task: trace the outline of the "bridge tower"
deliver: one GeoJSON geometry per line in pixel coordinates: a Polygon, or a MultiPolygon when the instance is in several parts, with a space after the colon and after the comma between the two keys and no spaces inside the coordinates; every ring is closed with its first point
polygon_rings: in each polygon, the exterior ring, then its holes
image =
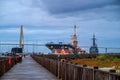
{"type": "Polygon", "coordinates": [[[24,34],[23,29],[23,25],[21,25],[20,32],[20,40],[19,47],[23,49],[21,50],[24,50],[24,34]]]}
{"type": "Polygon", "coordinates": [[[18,53],[23,53],[24,47],[24,38],[23,29],[23,25],[21,25],[20,32],[20,38],[19,47],[14,47],[11,49],[11,53],[15,54],[18,53]]]}

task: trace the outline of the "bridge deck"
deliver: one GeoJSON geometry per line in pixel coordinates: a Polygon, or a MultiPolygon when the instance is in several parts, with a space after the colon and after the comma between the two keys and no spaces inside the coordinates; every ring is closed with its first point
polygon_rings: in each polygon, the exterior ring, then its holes
{"type": "Polygon", "coordinates": [[[0,80],[58,80],[56,77],[47,70],[37,63],[29,56],[25,58],[24,58],[22,63],[19,63],[12,68],[11,70],[4,74],[5,75],[1,77],[0,80]]]}

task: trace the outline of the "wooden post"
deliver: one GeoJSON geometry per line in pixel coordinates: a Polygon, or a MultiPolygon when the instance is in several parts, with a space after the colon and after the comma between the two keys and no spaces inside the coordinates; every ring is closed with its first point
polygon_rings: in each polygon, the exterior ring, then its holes
{"type": "MultiPolygon", "coordinates": [[[[116,78],[117,76],[111,74],[113,74],[116,73],[116,70],[112,69],[109,70],[110,74],[109,74],[109,80],[117,80],[116,78]]],[[[119,79],[118,80],[119,80],[119,79]]]]}
{"type": "Polygon", "coordinates": [[[95,80],[95,70],[98,70],[100,68],[98,66],[94,66],[93,69],[93,80],[95,80]]]}
{"type": "Polygon", "coordinates": [[[60,70],[60,55],[58,55],[58,62],[57,60],[58,66],[58,78],[60,78],[60,72],[59,74],[60,70]]]}
{"type": "Polygon", "coordinates": [[[116,73],[116,70],[114,69],[110,69],[109,72],[112,73],[116,73]]]}
{"type": "Polygon", "coordinates": [[[86,78],[85,67],[87,67],[86,63],[85,65],[84,63],[83,68],[82,80],[86,80],[86,78]]]}

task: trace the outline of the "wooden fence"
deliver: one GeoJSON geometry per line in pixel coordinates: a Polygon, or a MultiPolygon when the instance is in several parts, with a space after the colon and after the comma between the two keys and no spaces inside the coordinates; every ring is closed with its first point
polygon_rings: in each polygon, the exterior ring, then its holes
{"type": "MultiPolygon", "coordinates": [[[[100,54],[74,54],[76,55],[72,54],[68,54],[70,55],[59,55],[60,60],[61,59],[66,59],[68,60],[73,59],[71,60],[76,59],[89,58],[95,58],[100,54]]],[[[42,57],[50,58],[51,59],[58,60],[58,55],[52,54],[48,54],[50,55],[46,54],[39,54],[41,55],[37,54],[34,54],[34,55],[42,57]]]]}
{"type": "Polygon", "coordinates": [[[42,56],[43,57],[39,56],[32,55],[32,58],[35,60],[41,65],[47,69],[51,72],[61,80],[120,80],[120,74],[118,74],[114,72],[108,72],[100,70],[99,69],[98,67],[94,67],[94,68],[87,67],[87,65],[81,65],[83,66],[76,64],[72,63],[63,61],[62,62],[57,60],[50,59],[42,56]]]}
{"type": "Polygon", "coordinates": [[[10,57],[6,58],[4,58],[0,59],[0,77],[9,70],[15,65],[15,61],[14,58],[10,57]]]}

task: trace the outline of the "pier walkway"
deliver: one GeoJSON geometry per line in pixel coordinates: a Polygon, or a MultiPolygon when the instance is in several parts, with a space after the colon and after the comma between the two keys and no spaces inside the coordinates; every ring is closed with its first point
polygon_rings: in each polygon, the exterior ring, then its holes
{"type": "Polygon", "coordinates": [[[0,80],[58,80],[55,76],[43,67],[36,62],[29,56],[27,56],[27,57],[23,59],[22,63],[19,63],[17,64],[10,70],[1,77],[0,80]]]}

